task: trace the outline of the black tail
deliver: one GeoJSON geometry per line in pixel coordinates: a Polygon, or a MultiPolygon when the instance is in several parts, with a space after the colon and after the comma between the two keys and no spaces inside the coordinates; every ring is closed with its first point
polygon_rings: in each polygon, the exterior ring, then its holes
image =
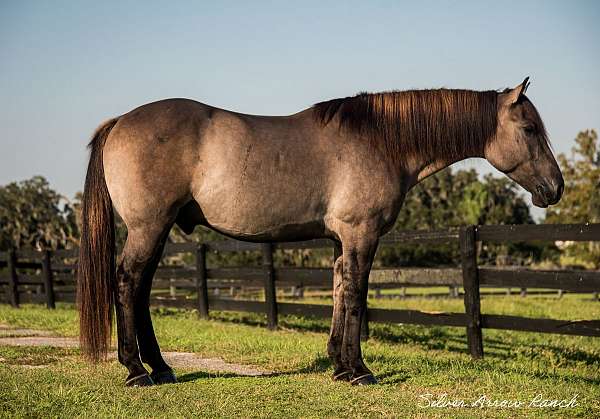
{"type": "Polygon", "coordinates": [[[80,318],[80,345],[85,355],[93,361],[97,361],[106,357],[111,341],[115,278],[115,237],[114,216],[111,199],[106,185],[103,164],[103,149],[107,137],[118,120],[116,118],[106,122],[97,129],[89,145],[91,152],[85,183],[82,206],[82,224],[78,268],[78,302],[80,318]]]}

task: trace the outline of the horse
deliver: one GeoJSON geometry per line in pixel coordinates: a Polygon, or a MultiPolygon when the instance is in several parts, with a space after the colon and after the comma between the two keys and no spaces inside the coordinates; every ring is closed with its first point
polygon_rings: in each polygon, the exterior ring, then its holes
{"type": "Polygon", "coordinates": [[[533,204],[543,208],[558,202],[565,186],[540,115],[526,95],[528,78],[512,89],[481,91],[458,89],[411,90],[368,93],[321,102],[295,114],[284,116],[260,116],[233,112],[186,99],[168,99],[146,104],[100,125],[92,137],[82,205],[82,227],[78,268],[78,305],[80,316],[80,342],[83,353],[92,361],[104,360],[110,346],[113,308],[116,314],[119,360],[129,372],[124,384],[130,387],[177,382],[175,374],[162,357],[152,324],[148,303],[153,278],[171,227],[176,224],[188,235],[199,224],[236,239],[255,242],[271,242],[329,238],[335,243],[336,257],[333,267],[333,313],[327,351],[333,365],[333,379],[348,381],[354,385],[376,384],[376,378],[362,360],[360,337],[361,318],[365,312],[369,274],[380,236],[391,230],[407,192],[422,179],[458,161],[468,158],[483,158],[531,193],[533,204]],[[121,255],[115,258],[114,210],[124,222],[129,232],[121,255]]]}

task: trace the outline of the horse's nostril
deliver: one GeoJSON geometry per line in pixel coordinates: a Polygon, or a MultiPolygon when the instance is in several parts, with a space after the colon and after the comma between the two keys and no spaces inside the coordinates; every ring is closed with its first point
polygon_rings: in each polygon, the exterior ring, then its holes
{"type": "Polygon", "coordinates": [[[536,190],[540,196],[545,196],[545,189],[543,185],[542,184],[538,184],[537,186],[536,184],[536,190]]]}

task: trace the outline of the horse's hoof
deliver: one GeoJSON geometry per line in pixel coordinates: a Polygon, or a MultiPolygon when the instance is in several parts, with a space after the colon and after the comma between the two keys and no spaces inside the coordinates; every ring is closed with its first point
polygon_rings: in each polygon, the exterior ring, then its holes
{"type": "Polygon", "coordinates": [[[172,384],[177,382],[176,376],[172,369],[168,369],[168,370],[158,372],[154,371],[150,376],[151,380],[152,379],[155,384],[172,384]]]}
{"type": "Polygon", "coordinates": [[[353,378],[351,381],[351,385],[370,385],[377,384],[378,382],[376,378],[370,373],[353,378]]]}
{"type": "Polygon", "coordinates": [[[127,379],[125,385],[129,387],[137,387],[150,386],[154,384],[154,382],[151,377],[147,374],[143,374],[138,376],[137,376],[127,379]]]}
{"type": "Polygon", "coordinates": [[[338,372],[334,372],[333,376],[332,374],[332,379],[335,381],[350,381],[352,375],[352,371],[350,370],[343,370],[345,371],[338,372]]]}

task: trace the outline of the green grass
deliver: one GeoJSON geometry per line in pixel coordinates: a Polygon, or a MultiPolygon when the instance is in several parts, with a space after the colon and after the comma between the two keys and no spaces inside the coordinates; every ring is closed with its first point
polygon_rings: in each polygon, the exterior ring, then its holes
{"type": "MultiPolygon", "coordinates": [[[[214,313],[211,321],[198,320],[195,312],[159,309],[154,311],[155,328],[163,350],[192,351],[208,357],[220,357],[227,361],[253,365],[278,372],[275,376],[253,378],[186,370],[176,370],[181,382],[175,385],[135,389],[123,388],[126,370],[114,360],[95,367],[82,361],[77,350],[0,346],[0,416],[181,417],[196,415],[211,417],[359,417],[600,417],[600,339],[581,337],[489,330],[484,331],[485,360],[473,363],[467,353],[463,328],[422,327],[405,325],[371,325],[372,338],[362,346],[366,362],[376,373],[382,384],[365,389],[330,381],[331,367],[325,353],[328,322],[295,317],[281,317],[280,330],[274,332],[264,329],[264,317],[256,315],[214,313]],[[485,394],[488,398],[527,401],[540,394],[549,399],[569,399],[578,393],[578,406],[568,409],[523,407],[519,409],[483,408],[420,408],[427,393],[436,398],[446,393],[449,399],[459,398],[470,402],[485,394]]],[[[560,300],[553,296],[502,297],[483,298],[483,312],[490,313],[571,319],[577,318],[599,319],[600,303],[591,301],[589,295],[567,295],[560,300]]],[[[15,309],[0,304],[0,323],[27,328],[50,330],[58,335],[77,336],[77,318],[74,308],[61,305],[55,310],[32,306],[15,309]]],[[[369,305],[386,308],[409,308],[430,311],[463,311],[462,301],[458,299],[370,299],[369,305]]]]}

